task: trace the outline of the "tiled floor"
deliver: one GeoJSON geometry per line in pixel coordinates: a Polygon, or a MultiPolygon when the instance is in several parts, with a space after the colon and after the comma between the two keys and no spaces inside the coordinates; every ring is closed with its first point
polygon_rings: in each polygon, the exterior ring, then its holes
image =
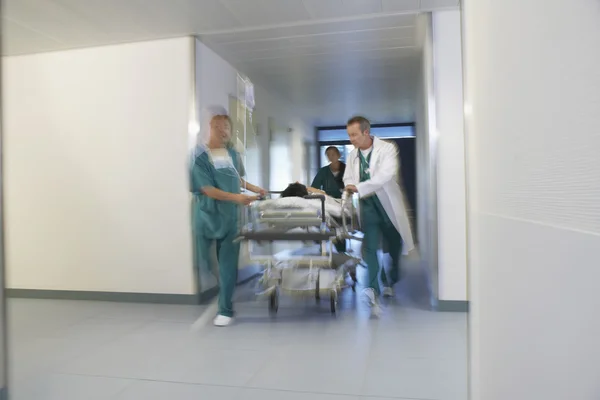
{"type": "Polygon", "coordinates": [[[466,400],[467,365],[466,313],[435,313],[416,308],[401,297],[387,303],[382,320],[372,320],[350,290],[342,296],[340,314],[335,318],[330,315],[326,299],[319,308],[313,300],[282,300],[278,317],[272,320],[268,316],[266,303],[252,299],[250,287],[238,294],[238,319],[235,326],[218,329],[206,324],[194,331],[190,328],[207,307],[36,300],[10,300],[11,400],[49,400],[184,400],[211,399],[234,400],[354,400],[401,399],[466,400]]]}

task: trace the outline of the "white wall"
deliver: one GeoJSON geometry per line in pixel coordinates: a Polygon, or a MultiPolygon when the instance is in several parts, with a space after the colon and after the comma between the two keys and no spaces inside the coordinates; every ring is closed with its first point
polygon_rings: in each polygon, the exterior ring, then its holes
{"type": "Polygon", "coordinates": [[[220,105],[228,109],[229,103],[229,96],[235,96],[237,93],[237,70],[208,47],[196,39],[196,55],[197,59],[196,70],[197,75],[196,80],[198,92],[199,106],[199,112],[205,107],[211,105],[220,105]]]}
{"type": "Polygon", "coordinates": [[[531,400],[598,399],[600,395],[600,328],[598,287],[600,280],[600,67],[600,3],[596,0],[559,1],[537,0],[509,0],[497,1],[463,0],[466,44],[466,100],[473,112],[467,119],[470,293],[471,303],[471,364],[473,400],[531,400]]]}
{"type": "Polygon", "coordinates": [[[459,10],[437,11],[432,14],[433,36],[434,86],[436,115],[437,153],[437,215],[438,237],[438,299],[445,301],[467,301],[466,187],[463,92],[461,26],[461,15],[459,10]]]}
{"type": "Polygon", "coordinates": [[[3,58],[3,97],[7,260],[8,288],[190,294],[194,291],[192,271],[187,167],[189,104],[192,88],[192,39],[184,38],[33,55],[3,58]]]}

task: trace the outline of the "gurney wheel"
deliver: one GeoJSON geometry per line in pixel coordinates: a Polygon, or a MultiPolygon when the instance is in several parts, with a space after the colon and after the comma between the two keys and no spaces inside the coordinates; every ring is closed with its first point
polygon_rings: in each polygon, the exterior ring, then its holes
{"type": "Polygon", "coordinates": [[[330,301],[330,306],[331,312],[332,314],[336,314],[337,308],[338,295],[336,290],[332,290],[331,292],[330,301]]]}
{"type": "Polygon", "coordinates": [[[277,290],[274,290],[271,294],[269,298],[269,313],[273,316],[277,314],[278,308],[278,294],[277,290]]]}

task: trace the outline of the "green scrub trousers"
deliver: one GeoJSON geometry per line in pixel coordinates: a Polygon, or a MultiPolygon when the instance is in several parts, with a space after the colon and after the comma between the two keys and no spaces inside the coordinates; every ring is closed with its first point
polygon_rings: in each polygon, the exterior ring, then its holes
{"type": "MultiPolygon", "coordinates": [[[[232,317],[234,313],[232,300],[237,280],[240,244],[234,241],[238,233],[239,206],[233,203],[215,200],[202,194],[202,188],[210,186],[227,192],[239,194],[241,192],[240,179],[244,174],[244,170],[240,155],[232,149],[227,149],[230,157],[229,163],[223,160],[214,161],[206,150],[201,152],[196,158],[191,171],[191,180],[192,190],[195,196],[194,202],[193,221],[195,243],[195,260],[198,276],[202,276],[202,269],[210,270],[210,252],[212,243],[216,242],[220,288],[218,302],[218,314],[223,316],[232,317]]],[[[198,286],[202,289],[202,281],[198,286]]]]}
{"type": "MultiPolygon", "coordinates": [[[[376,295],[380,295],[379,274],[381,269],[381,275],[382,283],[387,287],[391,287],[399,281],[400,277],[400,260],[403,242],[401,236],[386,213],[380,201],[377,196],[375,194],[360,200],[360,205],[362,228],[364,235],[362,243],[363,249],[363,258],[367,265],[369,278],[368,287],[374,290],[376,295]],[[386,241],[392,260],[389,277],[385,272],[385,268],[380,268],[378,256],[378,252],[384,239],[386,241]]],[[[360,182],[370,179],[369,168],[369,164],[371,153],[365,159],[359,150],[360,164],[360,182]]]]}

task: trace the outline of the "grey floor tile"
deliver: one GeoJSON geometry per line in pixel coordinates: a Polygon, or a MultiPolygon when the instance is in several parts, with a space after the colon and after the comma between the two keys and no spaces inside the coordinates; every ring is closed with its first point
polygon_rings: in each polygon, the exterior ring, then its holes
{"type": "Polygon", "coordinates": [[[244,389],[236,399],[237,400],[360,400],[360,398],[356,396],[344,395],[333,395],[327,394],[309,393],[285,391],[254,389],[244,389]]]}
{"type": "Polygon", "coordinates": [[[87,352],[58,368],[58,372],[139,379],[146,379],[154,376],[155,369],[162,363],[171,359],[175,351],[187,346],[190,347],[194,345],[194,339],[188,324],[160,322],[146,324],[134,331],[87,352]]]}
{"type": "Polygon", "coordinates": [[[467,371],[465,362],[427,359],[398,359],[393,358],[372,358],[369,363],[362,394],[366,396],[417,399],[454,400],[466,400],[467,371]]]}
{"type": "Polygon", "coordinates": [[[227,329],[221,329],[210,327],[202,331],[203,338],[213,346],[246,350],[259,350],[284,347],[294,343],[317,340],[325,335],[327,324],[332,321],[328,316],[325,320],[312,312],[306,311],[301,308],[283,311],[282,314],[273,319],[268,316],[266,310],[257,311],[252,313],[245,313],[237,319],[235,325],[227,329]]]}
{"type": "Polygon", "coordinates": [[[212,400],[238,400],[241,389],[228,387],[194,385],[177,383],[138,381],[132,384],[117,396],[113,400],[199,400],[203,399],[212,400]]]}
{"type": "Polygon", "coordinates": [[[467,355],[467,340],[466,335],[462,335],[456,330],[444,328],[414,328],[409,325],[392,329],[380,328],[374,336],[371,354],[376,357],[383,356],[398,358],[427,358],[443,360],[455,360],[466,359],[467,355]]]}
{"type": "Polygon", "coordinates": [[[315,342],[311,344],[291,347],[272,358],[252,379],[250,386],[255,388],[332,394],[343,393],[359,395],[365,372],[368,352],[356,351],[339,347],[333,348],[315,342]]]}
{"type": "Polygon", "coordinates": [[[11,373],[15,376],[22,378],[45,371],[55,370],[86,353],[92,351],[102,345],[116,339],[129,332],[139,327],[139,323],[92,318],[55,332],[40,332],[39,336],[27,338],[29,340],[16,339],[11,342],[10,350],[11,362],[11,373]]]}
{"type": "Polygon", "coordinates": [[[170,354],[151,373],[151,379],[185,383],[242,387],[248,384],[253,376],[257,373],[272,355],[269,351],[257,351],[198,348],[188,348],[179,350],[170,354]]]}
{"type": "Polygon", "coordinates": [[[149,320],[157,320],[186,323],[192,323],[206,310],[207,306],[187,305],[144,304],[128,303],[112,303],[104,309],[101,315],[101,317],[130,320],[135,319],[148,321],[149,320]]]}
{"type": "Polygon", "coordinates": [[[132,382],[125,380],[96,377],[54,374],[51,374],[37,380],[29,382],[29,384],[11,388],[11,400],[80,400],[84,399],[89,400],[101,400],[112,399],[126,388],[132,382]]]}
{"type": "Polygon", "coordinates": [[[120,400],[167,398],[174,400],[196,398],[264,399],[369,400],[389,398],[404,399],[466,400],[466,313],[435,313],[403,306],[404,298],[388,301],[384,318],[372,321],[357,295],[348,290],[341,296],[342,308],[335,319],[329,314],[326,300],[319,307],[313,299],[282,298],[280,312],[276,318],[269,318],[266,303],[242,292],[237,305],[238,317],[236,324],[228,329],[218,329],[208,325],[199,331],[192,331],[191,327],[205,307],[11,299],[9,303],[12,392],[17,400],[48,399],[95,399],[98,393],[109,399],[116,390],[120,400]],[[39,396],[41,389],[56,397],[39,396]],[[106,380],[106,389],[97,389],[106,380]]]}
{"type": "MultiPolygon", "coordinates": [[[[439,399],[420,399],[410,398],[401,398],[395,397],[397,398],[381,397],[360,397],[359,400],[441,400],[439,399]]],[[[466,399],[459,399],[462,400],[468,400],[466,399]]]]}

